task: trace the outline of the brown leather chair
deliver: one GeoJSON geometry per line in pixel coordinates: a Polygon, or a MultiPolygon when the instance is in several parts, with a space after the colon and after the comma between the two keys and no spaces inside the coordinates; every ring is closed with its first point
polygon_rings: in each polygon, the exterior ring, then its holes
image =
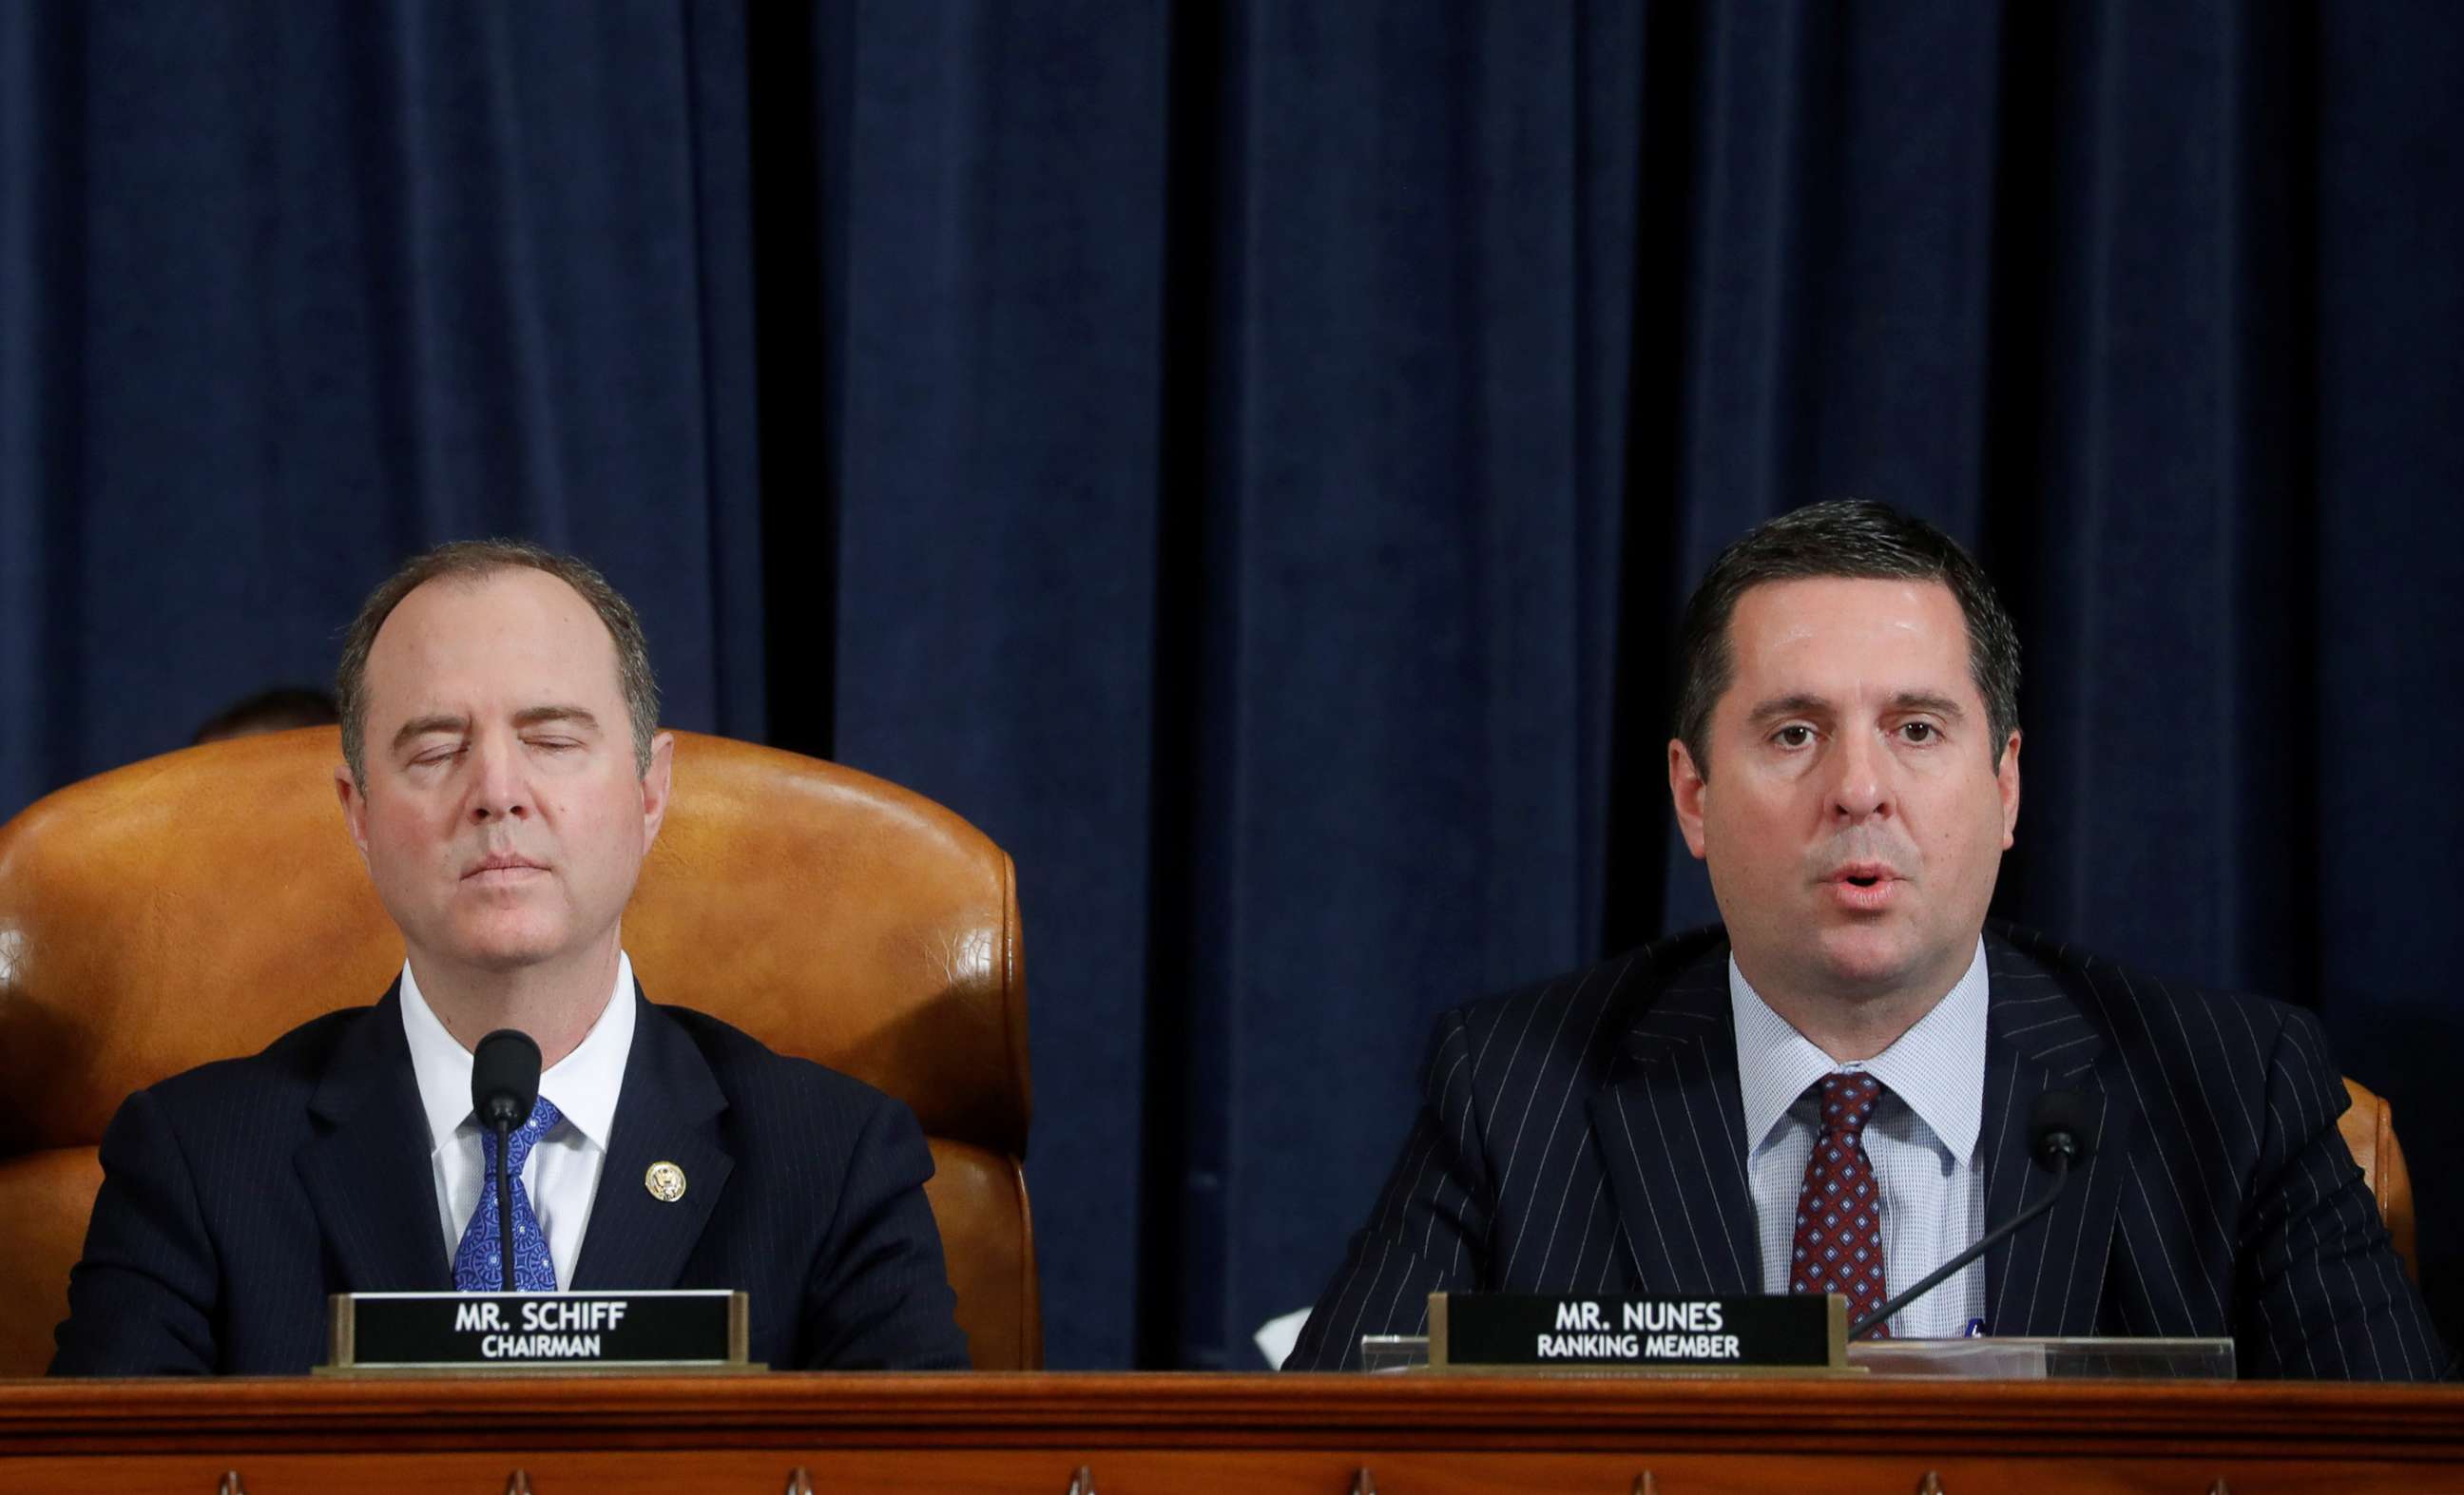
{"type": "MultiPolygon", "coordinates": [[[[398,972],[404,951],[346,835],[330,780],[340,737],[329,726],[207,744],[107,773],[47,797],[0,828],[0,1376],[42,1373],[100,1175],[95,1148],[112,1112],[129,1092],[209,1059],[250,1053],[312,1015],[374,1000],[398,972]]],[[[926,1190],[943,1238],[958,1315],[978,1369],[1041,1366],[1041,1309],[1022,1158],[1031,1114],[1020,928],[1012,861],[979,830],[924,798],[848,768],[722,738],[679,732],[671,808],[625,918],[625,941],[650,997],[713,1012],[781,1051],[821,1061],[906,1100],[926,1131],[938,1171],[926,1190]]]]}
{"type": "Polygon", "coordinates": [[[2341,1132],[2378,1202],[2384,1221],[2409,1275],[2418,1282],[2413,1204],[2407,1166],[2392,1128],[2391,1110],[2386,1100],[2348,1076],[2344,1081],[2352,1105],[2340,1120],[2341,1132]]]}

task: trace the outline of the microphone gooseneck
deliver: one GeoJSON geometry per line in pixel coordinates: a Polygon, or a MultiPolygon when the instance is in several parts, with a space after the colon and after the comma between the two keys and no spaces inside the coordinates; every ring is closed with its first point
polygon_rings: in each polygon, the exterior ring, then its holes
{"type": "Polygon", "coordinates": [[[2022,1227],[2048,1212],[2062,1195],[2073,1166],[2087,1161],[2097,1146],[2101,1109],[2077,1090],[2042,1091],[2032,1104],[2029,1124],[2032,1157],[2054,1175],[2053,1188],[2043,1198],[1988,1233],[1905,1290],[1852,1324],[1847,1336],[1852,1341],[1862,1337],[2022,1227]]]}
{"type": "Polygon", "coordinates": [[[508,1166],[512,1130],[527,1122],[537,1100],[542,1059],[536,1042],[518,1029],[498,1029],[483,1037],[474,1048],[472,1083],[473,1110],[482,1125],[492,1130],[496,1137],[495,1199],[499,1231],[500,1290],[512,1294],[516,1289],[511,1177],[508,1166]]]}

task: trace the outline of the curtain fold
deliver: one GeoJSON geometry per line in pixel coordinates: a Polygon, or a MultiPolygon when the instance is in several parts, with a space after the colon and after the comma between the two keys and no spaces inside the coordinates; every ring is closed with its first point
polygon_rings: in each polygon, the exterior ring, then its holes
{"type": "Polygon", "coordinates": [[[202,9],[140,0],[123,6],[19,6],[0,20],[0,56],[27,86],[10,88],[0,146],[0,302],[11,310],[0,342],[0,657],[8,657],[0,799],[11,810],[58,783],[181,744],[213,710],[266,685],[329,679],[340,630],[363,592],[408,549],[452,537],[513,532],[586,552],[643,605],[678,723],[761,735],[760,695],[717,681],[759,677],[759,597],[741,584],[759,551],[758,524],[714,517],[759,511],[739,471],[716,491],[711,473],[743,466],[750,430],[731,411],[733,448],[719,454],[707,415],[711,388],[744,396],[750,269],[742,257],[745,177],[696,176],[697,109],[742,112],[741,43],[728,64],[732,102],[687,87],[688,30],[725,32],[676,8],[391,4],[202,9]],[[714,233],[731,252],[715,271],[696,251],[714,233]],[[734,297],[737,314],[714,325],[704,307],[734,297]]]}

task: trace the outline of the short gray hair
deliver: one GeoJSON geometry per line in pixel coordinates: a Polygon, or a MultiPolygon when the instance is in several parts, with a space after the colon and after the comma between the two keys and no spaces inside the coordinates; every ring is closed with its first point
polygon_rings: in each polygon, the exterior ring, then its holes
{"type": "Polygon", "coordinates": [[[365,792],[366,665],[376,638],[387,617],[410,592],[431,581],[476,582],[506,570],[533,569],[563,582],[588,602],[609,632],[617,656],[619,685],[627,702],[638,773],[648,774],[659,711],[658,690],[640,619],[631,605],[596,569],[581,560],[524,541],[494,539],[447,542],[409,559],[368,596],[346,631],[335,686],[344,758],[361,791],[365,792]]]}

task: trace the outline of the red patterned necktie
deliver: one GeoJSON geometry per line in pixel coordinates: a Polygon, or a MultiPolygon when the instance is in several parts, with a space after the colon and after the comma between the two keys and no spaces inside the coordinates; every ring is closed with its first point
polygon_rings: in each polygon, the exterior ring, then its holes
{"type": "MultiPolygon", "coordinates": [[[[1880,1193],[1861,1135],[1884,1089],[1881,1083],[1869,1074],[1840,1072],[1819,1080],[1820,1126],[1799,1195],[1789,1289],[1798,1293],[1841,1293],[1847,1297],[1851,1322],[1881,1306],[1889,1297],[1880,1229],[1880,1193]]],[[[1890,1334],[1886,1324],[1872,1330],[1875,1338],[1890,1334]]]]}

